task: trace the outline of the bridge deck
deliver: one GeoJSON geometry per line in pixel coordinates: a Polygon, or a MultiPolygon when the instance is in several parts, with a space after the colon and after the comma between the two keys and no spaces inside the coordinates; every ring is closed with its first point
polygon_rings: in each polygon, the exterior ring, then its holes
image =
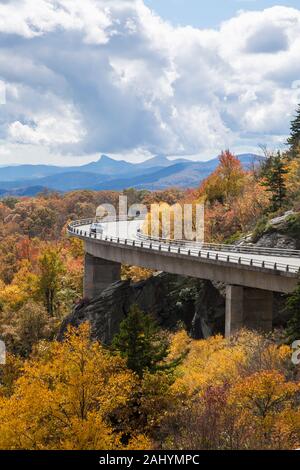
{"type": "Polygon", "coordinates": [[[107,222],[103,224],[104,230],[103,234],[90,234],[90,223],[78,221],[69,225],[68,230],[70,235],[79,237],[86,241],[86,250],[92,255],[113,261],[144,266],[159,270],[163,270],[184,275],[191,275],[205,279],[213,279],[229,283],[259,288],[283,292],[290,292],[296,286],[300,267],[300,252],[295,250],[279,250],[261,249],[254,247],[242,247],[242,252],[239,252],[240,247],[228,247],[228,252],[225,245],[216,246],[203,245],[191,242],[180,244],[172,242],[164,242],[141,238],[138,232],[142,221],[138,220],[129,221],[125,220],[114,222],[107,222]],[[188,267],[188,259],[191,261],[188,267]],[[199,267],[195,267],[195,262],[199,267]]]}
{"type": "MultiPolygon", "coordinates": [[[[182,254],[187,253],[190,249],[190,256],[199,256],[200,249],[204,258],[209,254],[212,260],[217,257],[220,260],[224,260],[229,262],[249,265],[252,259],[253,266],[261,266],[264,262],[264,267],[274,269],[274,264],[276,270],[285,271],[296,273],[300,270],[300,250],[298,256],[289,256],[289,250],[286,250],[286,256],[260,254],[254,250],[248,253],[239,253],[238,248],[236,252],[230,251],[219,250],[207,249],[201,249],[201,244],[190,242],[179,248],[182,254]]],[[[106,237],[115,239],[120,238],[120,244],[124,244],[125,240],[129,243],[134,241],[137,247],[142,242],[138,234],[138,230],[142,224],[139,219],[134,221],[128,221],[108,222],[103,224],[104,232],[102,238],[98,233],[97,238],[104,240],[106,237]]],[[[155,250],[159,250],[160,246],[162,251],[167,251],[171,246],[171,252],[177,253],[179,247],[178,243],[167,243],[155,241],[144,241],[142,246],[147,247],[151,244],[151,249],[155,250]]],[[[85,225],[75,227],[81,230],[89,236],[91,223],[85,225]]]]}

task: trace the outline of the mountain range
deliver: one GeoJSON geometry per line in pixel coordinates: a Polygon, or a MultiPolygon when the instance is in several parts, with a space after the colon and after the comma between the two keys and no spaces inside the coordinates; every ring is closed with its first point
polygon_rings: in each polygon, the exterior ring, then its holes
{"type": "MultiPolygon", "coordinates": [[[[215,170],[219,162],[218,157],[205,162],[198,161],[196,162],[185,159],[170,160],[162,154],[140,163],[135,164],[124,161],[117,161],[103,154],[98,160],[85,165],[66,167],[47,165],[19,165],[0,167],[0,196],[12,194],[32,196],[44,190],[67,191],[84,189],[95,190],[120,190],[131,187],[138,189],[158,190],[174,186],[185,188],[197,186],[205,178],[215,170]]],[[[248,169],[262,160],[263,157],[249,153],[238,156],[244,168],[248,169]]]]}

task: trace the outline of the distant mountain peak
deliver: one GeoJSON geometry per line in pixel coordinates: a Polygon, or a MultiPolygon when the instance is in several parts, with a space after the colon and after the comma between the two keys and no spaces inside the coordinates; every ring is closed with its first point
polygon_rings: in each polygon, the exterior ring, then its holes
{"type": "Polygon", "coordinates": [[[97,161],[97,163],[99,162],[104,163],[102,162],[106,162],[117,161],[108,156],[104,154],[102,154],[97,161]]]}
{"type": "Polygon", "coordinates": [[[104,154],[102,154],[98,159],[89,163],[90,164],[99,164],[102,163],[100,164],[108,163],[116,161],[115,160],[108,156],[104,154]]]}
{"type": "Polygon", "coordinates": [[[160,167],[165,167],[169,166],[173,164],[171,160],[170,160],[164,155],[161,154],[154,156],[149,159],[144,161],[145,162],[140,163],[140,167],[141,166],[145,168],[160,167]]]}
{"type": "Polygon", "coordinates": [[[98,160],[87,164],[82,167],[83,168],[93,168],[91,167],[98,168],[98,167],[105,168],[113,168],[123,166],[130,167],[132,164],[123,160],[116,160],[104,154],[100,156],[98,160]]]}
{"type": "Polygon", "coordinates": [[[169,161],[168,157],[162,154],[157,154],[159,155],[155,155],[155,156],[151,158],[154,159],[164,161],[168,161],[169,163],[169,161]]]}

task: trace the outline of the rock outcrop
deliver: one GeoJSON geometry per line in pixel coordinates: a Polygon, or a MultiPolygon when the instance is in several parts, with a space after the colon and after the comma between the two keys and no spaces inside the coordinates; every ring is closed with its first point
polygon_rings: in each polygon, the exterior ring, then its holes
{"type": "Polygon", "coordinates": [[[215,283],[164,273],[159,273],[146,280],[136,283],[125,281],[117,282],[111,285],[97,297],[90,300],[85,300],[76,305],[72,313],[64,320],[60,332],[60,337],[62,337],[68,325],[77,326],[87,320],[91,322],[92,336],[105,344],[109,344],[114,336],[119,330],[120,323],[127,315],[131,306],[137,304],[143,311],[152,315],[161,327],[171,330],[175,330],[179,323],[183,323],[194,338],[203,338],[224,331],[224,317],[225,307],[224,286],[215,283]]]}
{"type": "Polygon", "coordinates": [[[297,241],[293,238],[287,235],[282,234],[276,231],[269,231],[269,232],[262,235],[256,244],[256,246],[269,248],[288,249],[297,249],[297,241]]]}
{"type": "Polygon", "coordinates": [[[257,238],[256,242],[256,246],[271,248],[290,249],[300,249],[300,214],[292,211],[288,211],[281,216],[272,219],[266,222],[263,229],[257,238]]]}

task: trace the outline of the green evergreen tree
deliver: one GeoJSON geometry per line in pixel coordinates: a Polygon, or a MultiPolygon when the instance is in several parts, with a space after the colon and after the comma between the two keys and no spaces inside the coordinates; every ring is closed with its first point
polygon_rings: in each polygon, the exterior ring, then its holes
{"type": "Polygon", "coordinates": [[[278,153],[269,157],[262,170],[262,175],[264,179],[262,185],[266,187],[271,194],[271,210],[276,211],[282,207],[286,201],[286,186],[285,182],[284,175],[288,173],[285,164],[284,160],[280,152],[276,152],[278,153]]]}
{"type": "Polygon", "coordinates": [[[299,105],[296,111],[296,115],[294,119],[291,123],[291,129],[290,136],[287,141],[287,142],[290,147],[289,154],[291,158],[295,158],[299,153],[300,147],[300,105],[299,105]]]}
{"type": "Polygon", "coordinates": [[[286,304],[286,310],[290,313],[291,317],[289,321],[287,326],[287,330],[286,334],[288,343],[291,344],[295,341],[300,339],[300,283],[295,291],[288,297],[286,304]]]}
{"type": "Polygon", "coordinates": [[[137,305],[133,305],[126,319],[121,322],[119,334],[114,337],[112,345],[114,349],[120,353],[122,357],[127,360],[127,366],[142,378],[144,371],[148,370],[153,373],[160,369],[166,368],[166,365],[159,364],[168,356],[169,343],[165,337],[161,335],[158,327],[155,321],[148,315],[141,311],[137,305]]]}

